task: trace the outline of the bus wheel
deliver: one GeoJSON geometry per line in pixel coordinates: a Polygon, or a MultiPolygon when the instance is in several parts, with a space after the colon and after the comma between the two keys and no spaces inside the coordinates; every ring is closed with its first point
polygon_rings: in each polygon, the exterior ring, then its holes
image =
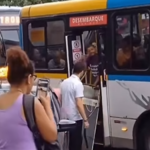
{"type": "Polygon", "coordinates": [[[140,130],[141,131],[136,131],[139,132],[138,136],[140,136],[136,138],[139,139],[136,141],[138,142],[137,145],[137,147],[138,145],[137,150],[150,150],[150,120],[146,122],[145,123],[140,130]]]}

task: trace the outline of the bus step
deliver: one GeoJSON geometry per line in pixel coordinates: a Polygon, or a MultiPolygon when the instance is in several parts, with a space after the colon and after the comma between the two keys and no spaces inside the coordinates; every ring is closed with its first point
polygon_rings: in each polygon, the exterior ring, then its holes
{"type": "Polygon", "coordinates": [[[97,125],[95,137],[95,142],[98,143],[103,143],[103,128],[102,123],[99,125],[97,125]]]}
{"type": "Polygon", "coordinates": [[[93,150],[103,150],[104,149],[104,145],[100,145],[94,144],[93,150]]]}
{"type": "Polygon", "coordinates": [[[96,143],[93,144],[98,145],[103,145],[103,143],[94,142],[96,143]]]}

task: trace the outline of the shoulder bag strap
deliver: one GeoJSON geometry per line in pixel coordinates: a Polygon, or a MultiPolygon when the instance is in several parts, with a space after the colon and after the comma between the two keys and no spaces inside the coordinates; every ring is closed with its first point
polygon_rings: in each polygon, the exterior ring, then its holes
{"type": "Polygon", "coordinates": [[[27,123],[29,128],[33,133],[35,125],[35,121],[34,106],[34,96],[30,95],[23,95],[23,105],[26,121],[27,119],[27,123]]]}

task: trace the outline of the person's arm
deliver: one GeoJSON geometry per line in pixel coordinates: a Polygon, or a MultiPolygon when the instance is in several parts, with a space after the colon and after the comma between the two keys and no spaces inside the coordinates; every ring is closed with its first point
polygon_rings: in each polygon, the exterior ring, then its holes
{"type": "Polygon", "coordinates": [[[97,86],[99,86],[99,74],[96,78],[95,82],[94,83],[95,88],[97,86]]]}
{"type": "Polygon", "coordinates": [[[48,69],[53,69],[54,67],[53,60],[50,60],[48,63],[48,69]]]}
{"type": "Polygon", "coordinates": [[[85,112],[82,98],[84,97],[84,92],[83,94],[84,90],[82,83],[81,84],[77,84],[75,90],[75,94],[76,102],[78,110],[82,117],[84,121],[87,121],[87,117],[85,112]]]}
{"type": "Polygon", "coordinates": [[[116,57],[119,68],[120,67],[124,65],[124,62],[125,64],[127,60],[124,53],[122,49],[119,49],[117,53],[117,59],[116,57]]]}
{"type": "MultiPolygon", "coordinates": [[[[57,128],[55,123],[54,118],[52,111],[50,107],[50,104],[48,103],[43,106],[43,104],[41,104],[39,100],[35,100],[35,115],[37,126],[44,140],[46,140],[48,142],[52,142],[56,141],[57,137],[57,128]]],[[[50,102],[50,99],[49,100],[50,102]]]]}

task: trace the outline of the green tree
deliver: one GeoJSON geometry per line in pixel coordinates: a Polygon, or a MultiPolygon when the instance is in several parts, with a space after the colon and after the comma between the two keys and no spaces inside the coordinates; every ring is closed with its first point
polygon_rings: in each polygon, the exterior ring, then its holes
{"type": "Polygon", "coordinates": [[[0,0],[0,6],[4,5],[7,6],[22,6],[36,4],[49,2],[56,1],[58,0],[0,0]]]}

